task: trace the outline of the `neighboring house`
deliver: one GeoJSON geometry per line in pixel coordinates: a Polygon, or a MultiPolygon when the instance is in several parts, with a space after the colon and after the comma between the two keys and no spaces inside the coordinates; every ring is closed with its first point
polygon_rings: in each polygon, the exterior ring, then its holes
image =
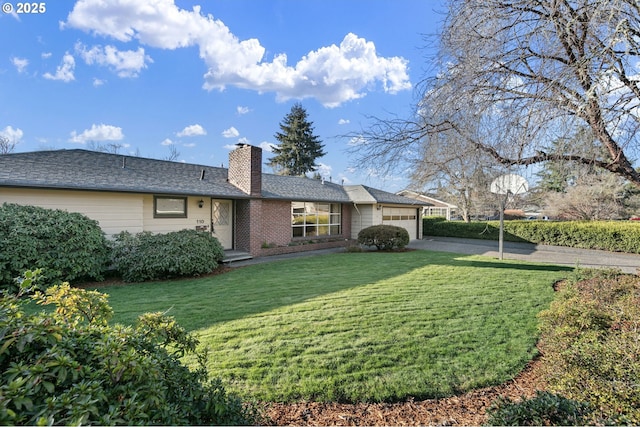
{"type": "Polygon", "coordinates": [[[376,224],[400,225],[407,229],[411,239],[422,238],[422,202],[360,185],[344,186],[322,180],[262,173],[262,149],[249,145],[239,145],[229,156],[229,169],[76,149],[5,154],[0,156],[0,203],[6,202],[79,212],[97,221],[108,237],[124,230],[134,233],[145,231],[162,233],[189,228],[213,233],[226,250],[246,251],[253,256],[260,256],[347,245],[362,228],[376,224]]]}
{"type": "Polygon", "coordinates": [[[424,203],[423,212],[423,216],[437,216],[444,217],[448,220],[450,220],[457,215],[457,206],[448,203],[427,195],[408,190],[403,190],[397,193],[397,194],[402,196],[420,201],[424,203]]]}

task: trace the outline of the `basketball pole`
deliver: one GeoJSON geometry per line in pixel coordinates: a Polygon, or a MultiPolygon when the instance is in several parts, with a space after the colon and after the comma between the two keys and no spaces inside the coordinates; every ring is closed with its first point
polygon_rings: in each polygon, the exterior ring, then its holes
{"type": "Polygon", "coordinates": [[[499,232],[499,259],[503,261],[504,247],[504,213],[509,196],[522,194],[528,192],[528,183],[522,176],[511,174],[505,174],[496,178],[491,182],[490,189],[491,192],[498,195],[504,195],[504,198],[500,198],[500,209],[499,232]]]}
{"type": "Polygon", "coordinates": [[[510,192],[508,190],[504,198],[501,198],[500,205],[499,229],[499,260],[503,260],[504,244],[504,213],[506,206],[506,202],[509,196],[510,192]]]}

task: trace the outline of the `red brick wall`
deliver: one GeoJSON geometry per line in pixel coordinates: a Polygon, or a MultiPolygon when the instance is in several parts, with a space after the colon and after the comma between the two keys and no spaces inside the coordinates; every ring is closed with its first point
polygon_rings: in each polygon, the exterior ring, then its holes
{"type": "Polygon", "coordinates": [[[245,251],[254,255],[259,253],[264,241],[262,237],[264,231],[263,223],[262,207],[264,202],[258,198],[253,200],[236,200],[235,245],[235,249],[245,251]]]}
{"type": "Polygon", "coordinates": [[[259,254],[252,254],[255,256],[268,256],[302,252],[323,249],[345,247],[355,244],[355,241],[350,239],[341,239],[333,238],[326,241],[322,241],[310,244],[302,244],[291,246],[285,246],[269,248],[261,248],[259,254]]]}
{"type": "Polygon", "coordinates": [[[251,213],[250,211],[249,200],[237,200],[235,204],[235,249],[250,252],[250,241],[251,237],[250,222],[251,213]]]}
{"type": "Polygon", "coordinates": [[[288,245],[291,241],[292,236],[291,219],[291,201],[263,201],[262,210],[263,230],[261,244],[280,246],[288,245]]]}
{"type": "Polygon", "coordinates": [[[231,152],[229,156],[229,165],[228,176],[229,182],[247,194],[257,199],[245,200],[236,200],[235,207],[235,249],[246,251],[255,256],[262,256],[344,246],[350,244],[352,208],[350,204],[342,204],[342,235],[323,238],[315,238],[313,244],[309,244],[303,239],[292,242],[291,213],[291,201],[283,201],[265,200],[261,199],[262,157],[262,150],[258,147],[244,145],[231,152]]]}
{"type": "Polygon", "coordinates": [[[229,161],[228,178],[230,183],[237,187],[246,194],[256,197],[261,197],[262,159],[262,150],[261,148],[248,145],[244,145],[229,153],[229,161]]]}
{"type": "Polygon", "coordinates": [[[262,236],[253,236],[258,238],[253,247],[259,244],[257,252],[250,252],[255,256],[265,256],[314,250],[321,249],[347,246],[353,243],[350,239],[351,229],[351,205],[345,203],[342,207],[342,234],[338,236],[319,237],[312,239],[314,243],[309,244],[307,239],[292,239],[291,218],[291,201],[269,201],[263,200],[261,208],[262,216],[262,236]]]}

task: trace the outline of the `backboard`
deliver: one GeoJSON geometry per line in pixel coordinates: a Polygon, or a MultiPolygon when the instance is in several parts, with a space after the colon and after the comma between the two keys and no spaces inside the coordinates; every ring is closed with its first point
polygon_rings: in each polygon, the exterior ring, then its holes
{"type": "Polygon", "coordinates": [[[495,194],[508,195],[506,194],[515,195],[522,194],[528,192],[528,183],[526,179],[519,175],[513,174],[504,174],[493,180],[490,186],[490,191],[495,194]]]}

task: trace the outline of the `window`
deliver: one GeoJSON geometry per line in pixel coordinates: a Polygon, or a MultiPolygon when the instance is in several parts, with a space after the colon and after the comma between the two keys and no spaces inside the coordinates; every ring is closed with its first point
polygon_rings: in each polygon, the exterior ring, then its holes
{"type": "Polygon", "coordinates": [[[333,236],[341,234],[341,204],[337,203],[297,202],[292,202],[292,233],[293,237],[308,237],[333,236]]]}
{"type": "Polygon", "coordinates": [[[154,198],[154,218],[187,218],[187,197],[156,196],[154,198]]]}

